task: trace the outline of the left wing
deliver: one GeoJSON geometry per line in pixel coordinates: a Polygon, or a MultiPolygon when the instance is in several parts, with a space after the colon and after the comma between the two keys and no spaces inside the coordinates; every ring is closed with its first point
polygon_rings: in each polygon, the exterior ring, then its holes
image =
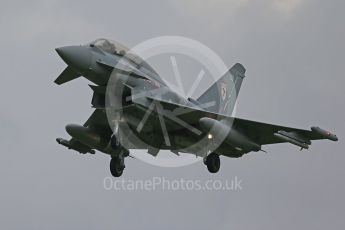
{"type": "MultiPolygon", "coordinates": [[[[160,99],[152,97],[144,97],[149,101],[153,101],[162,105],[165,112],[173,115],[183,122],[178,122],[180,123],[174,131],[191,131],[190,125],[198,129],[200,126],[200,119],[206,117],[219,121],[224,120],[230,120],[232,124],[232,129],[240,133],[250,140],[261,146],[263,145],[287,142],[298,146],[307,149],[311,143],[311,140],[328,139],[334,141],[338,140],[337,136],[318,127],[312,127],[311,130],[307,130],[270,124],[226,116],[225,115],[213,113],[197,107],[190,107],[170,102],[160,99]],[[183,123],[187,124],[190,126],[183,125],[183,123]]],[[[142,103],[138,103],[137,106],[146,106],[142,103]]],[[[136,103],[136,99],[132,102],[136,103]]]]}
{"type": "Polygon", "coordinates": [[[328,139],[333,141],[337,141],[338,139],[335,135],[318,127],[312,127],[311,130],[307,130],[288,127],[247,120],[242,119],[238,118],[234,118],[233,124],[233,128],[241,131],[250,139],[256,143],[260,145],[264,145],[271,144],[288,142],[292,144],[296,145],[302,148],[308,148],[312,140],[328,139]]]}

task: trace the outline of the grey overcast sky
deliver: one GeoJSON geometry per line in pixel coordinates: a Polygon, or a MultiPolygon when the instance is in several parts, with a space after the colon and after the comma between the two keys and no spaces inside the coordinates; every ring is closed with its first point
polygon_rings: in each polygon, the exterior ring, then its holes
{"type": "Polygon", "coordinates": [[[0,225],[1,229],[213,229],[343,229],[345,225],[345,179],[344,128],[345,106],[344,100],[345,32],[345,0],[264,0],[260,1],[240,0],[112,1],[16,1],[2,0],[0,11],[1,42],[0,47],[1,79],[0,90],[1,120],[0,139],[0,225]],[[109,157],[103,154],[83,155],[67,150],[55,142],[56,137],[68,137],[63,127],[68,123],[83,123],[93,111],[90,107],[91,92],[85,79],[79,79],[62,86],[55,85],[53,81],[66,66],[53,49],[65,45],[82,44],[99,37],[112,38],[130,47],[147,39],[163,35],[180,35],[200,41],[215,51],[229,67],[236,62],[242,62],[248,70],[239,95],[237,116],[255,120],[304,128],[317,125],[336,132],[341,141],[336,143],[325,141],[314,142],[310,150],[300,152],[297,147],[286,144],[265,147],[268,153],[251,153],[239,159],[222,158],[222,168],[217,175],[210,175],[202,163],[180,168],[162,168],[149,165],[134,159],[128,159],[124,178],[132,180],[161,176],[172,180],[181,178],[205,181],[209,179],[220,180],[232,179],[236,176],[242,180],[242,191],[189,192],[183,191],[106,191],[103,187],[103,179],[109,175],[109,157]]]}

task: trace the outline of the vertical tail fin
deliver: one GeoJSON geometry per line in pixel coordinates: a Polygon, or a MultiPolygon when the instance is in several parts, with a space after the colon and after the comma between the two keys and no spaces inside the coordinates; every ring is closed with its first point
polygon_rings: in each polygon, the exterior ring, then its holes
{"type": "Polygon", "coordinates": [[[239,63],[237,63],[228,71],[215,83],[208,89],[197,99],[198,103],[203,104],[209,103],[213,105],[207,108],[206,110],[217,113],[230,116],[234,108],[237,97],[244,77],[245,77],[245,73],[246,69],[239,63]]]}

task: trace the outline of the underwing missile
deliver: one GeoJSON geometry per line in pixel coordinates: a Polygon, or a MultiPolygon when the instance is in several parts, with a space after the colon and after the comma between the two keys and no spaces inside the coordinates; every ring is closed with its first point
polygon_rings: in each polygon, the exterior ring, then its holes
{"type": "Polygon", "coordinates": [[[308,144],[301,141],[299,141],[290,137],[283,135],[280,133],[274,133],[274,136],[283,141],[285,141],[300,147],[306,149],[310,148],[308,144]]]}
{"type": "Polygon", "coordinates": [[[68,148],[68,149],[72,149],[84,154],[86,153],[95,154],[95,150],[94,150],[89,147],[82,145],[79,144],[75,142],[71,142],[62,138],[57,138],[56,141],[60,144],[68,148]]]}

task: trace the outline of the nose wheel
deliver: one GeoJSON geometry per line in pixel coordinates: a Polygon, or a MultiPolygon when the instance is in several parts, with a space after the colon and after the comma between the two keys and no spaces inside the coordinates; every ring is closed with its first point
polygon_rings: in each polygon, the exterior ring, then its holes
{"type": "Polygon", "coordinates": [[[204,162],[207,167],[208,171],[211,173],[217,173],[219,171],[220,167],[220,160],[219,155],[215,153],[210,153],[204,160],[204,162]]]}
{"type": "Polygon", "coordinates": [[[124,161],[124,157],[113,157],[110,162],[110,171],[112,175],[112,176],[116,177],[120,177],[122,174],[125,167],[124,161]]]}
{"type": "Polygon", "coordinates": [[[125,164],[124,159],[129,156],[129,151],[122,146],[119,140],[116,136],[117,135],[112,135],[111,139],[110,140],[110,145],[112,149],[112,153],[110,154],[112,157],[110,163],[110,171],[113,177],[120,177],[123,173],[124,167],[125,169],[125,164]]]}

